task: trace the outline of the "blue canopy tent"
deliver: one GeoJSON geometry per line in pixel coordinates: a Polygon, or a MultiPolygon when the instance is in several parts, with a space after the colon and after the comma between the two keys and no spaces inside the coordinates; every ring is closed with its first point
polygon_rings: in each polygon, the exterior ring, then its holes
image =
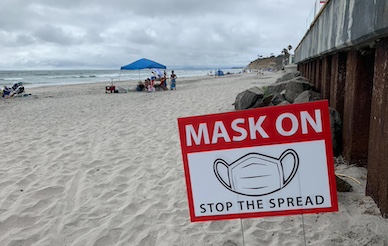
{"type": "Polygon", "coordinates": [[[140,79],[140,70],[143,69],[150,69],[155,68],[166,69],[166,66],[163,65],[154,61],[144,58],[143,58],[127,65],[121,67],[121,70],[139,70],[139,81],[140,79]]]}
{"type": "Polygon", "coordinates": [[[149,69],[154,68],[166,69],[166,66],[148,59],[143,58],[141,59],[136,61],[130,64],[121,67],[121,70],[139,70],[149,68],[149,69]]]}

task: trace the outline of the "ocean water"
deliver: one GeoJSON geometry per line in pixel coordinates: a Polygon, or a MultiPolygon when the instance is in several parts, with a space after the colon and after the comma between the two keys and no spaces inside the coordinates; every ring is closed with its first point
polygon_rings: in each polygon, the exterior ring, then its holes
{"type": "MultiPolygon", "coordinates": [[[[141,70],[132,71],[126,70],[53,70],[36,70],[0,71],[0,86],[11,86],[15,83],[19,82],[23,82],[24,87],[28,88],[44,86],[79,84],[94,83],[106,83],[127,80],[142,81],[152,76],[152,69],[145,69],[141,70]]],[[[174,71],[178,78],[186,77],[207,76],[211,71],[214,76],[216,69],[208,68],[210,69],[176,69],[174,71]]],[[[220,69],[225,73],[239,73],[243,69],[220,69]]],[[[168,77],[171,73],[171,70],[166,70],[168,77]]]]}

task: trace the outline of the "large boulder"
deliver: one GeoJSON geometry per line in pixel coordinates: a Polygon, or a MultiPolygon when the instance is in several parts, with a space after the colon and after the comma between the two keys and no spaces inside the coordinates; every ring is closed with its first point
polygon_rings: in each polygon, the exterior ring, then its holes
{"type": "Polygon", "coordinates": [[[311,84],[311,81],[305,77],[301,76],[299,76],[291,80],[301,82],[306,82],[311,84]]]}
{"type": "Polygon", "coordinates": [[[293,103],[296,98],[304,91],[309,90],[314,90],[314,86],[307,81],[295,79],[287,82],[285,88],[285,98],[291,103],[293,103]]]}
{"type": "Polygon", "coordinates": [[[293,103],[296,98],[304,91],[304,88],[302,84],[298,82],[291,82],[290,80],[290,82],[286,84],[285,91],[285,98],[291,103],[293,103]]]}
{"type": "Polygon", "coordinates": [[[281,83],[275,83],[268,85],[266,89],[267,89],[267,93],[275,95],[279,94],[285,90],[285,87],[287,83],[283,82],[281,83]]]}
{"type": "Polygon", "coordinates": [[[288,90],[289,98],[292,99],[291,101],[286,97],[289,102],[293,103],[293,101],[297,96],[293,98],[296,93],[299,95],[302,91],[307,90],[314,90],[315,92],[315,88],[313,84],[311,84],[307,78],[300,76],[293,79],[285,81],[278,83],[274,83],[270,85],[267,86],[267,93],[275,95],[279,94],[283,91],[287,92],[287,88],[288,90]],[[298,92],[292,92],[295,88],[298,92]]]}
{"type": "Polygon", "coordinates": [[[299,76],[300,76],[300,72],[296,70],[295,71],[284,74],[282,77],[277,79],[276,82],[276,83],[280,83],[281,82],[290,80],[295,78],[299,76]]]}
{"type": "MultiPolygon", "coordinates": [[[[333,155],[335,156],[339,156],[342,152],[342,120],[340,114],[334,109],[329,107],[330,121],[331,129],[332,141],[333,155]]],[[[307,102],[320,100],[322,99],[320,94],[316,92],[312,91],[304,91],[295,99],[294,104],[297,103],[303,103],[307,102]]]]}
{"type": "Polygon", "coordinates": [[[253,87],[249,89],[242,92],[237,95],[234,103],[235,109],[236,110],[243,110],[255,107],[258,107],[263,104],[263,100],[264,92],[261,88],[257,87],[253,87]]]}
{"type": "Polygon", "coordinates": [[[317,92],[309,90],[308,91],[304,91],[295,98],[294,103],[294,104],[298,103],[302,103],[314,101],[321,100],[322,98],[321,94],[317,92]]]}

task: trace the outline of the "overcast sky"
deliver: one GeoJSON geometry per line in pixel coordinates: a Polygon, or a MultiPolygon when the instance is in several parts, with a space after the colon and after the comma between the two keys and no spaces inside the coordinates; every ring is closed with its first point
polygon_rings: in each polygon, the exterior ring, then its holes
{"type": "Polygon", "coordinates": [[[315,0],[165,0],[161,1],[151,0],[28,0],[0,0],[0,70],[19,69],[63,69],[67,68],[90,69],[114,69],[144,57],[171,67],[191,66],[198,67],[220,67],[245,66],[259,55],[268,56],[273,52],[276,56],[289,44],[296,47],[306,31],[306,22],[310,17],[315,0]]]}

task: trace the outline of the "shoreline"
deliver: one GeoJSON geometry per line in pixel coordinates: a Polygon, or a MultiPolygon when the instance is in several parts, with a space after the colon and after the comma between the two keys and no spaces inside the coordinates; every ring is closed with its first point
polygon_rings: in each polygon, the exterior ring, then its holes
{"type": "MultiPolygon", "coordinates": [[[[23,82],[25,87],[30,88],[45,86],[68,85],[77,84],[106,83],[130,80],[138,81],[140,77],[145,79],[151,76],[151,69],[144,69],[139,71],[131,70],[34,70],[0,71],[0,80],[2,85],[11,86],[15,83],[19,82],[23,82]]],[[[209,70],[197,69],[178,69],[176,71],[181,78],[190,77],[206,76],[209,72],[209,70]]],[[[227,73],[236,74],[241,72],[241,70],[233,69],[226,69],[227,73]]],[[[166,71],[171,71],[171,69],[166,69],[166,71]]]]}

